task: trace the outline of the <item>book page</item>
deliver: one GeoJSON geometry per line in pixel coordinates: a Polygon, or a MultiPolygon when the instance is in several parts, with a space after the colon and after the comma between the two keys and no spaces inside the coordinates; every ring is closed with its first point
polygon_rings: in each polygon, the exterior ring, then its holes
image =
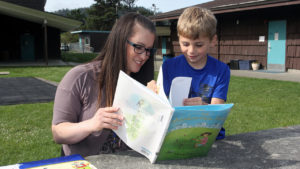
{"type": "Polygon", "coordinates": [[[155,93],[149,89],[145,86],[136,81],[126,74],[124,72],[120,71],[116,90],[113,105],[114,107],[118,107],[121,109],[116,113],[122,114],[125,118],[123,125],[114,131],[129,147],[145,156],[149,159],[151,163],[155,162],[156,158],[161,146],[169,125],[174,110],[169,103],[167,103],[163,100],[155,93]]]}
{"type": "Polygon", "coordinates": [[[169,98],[169,99],[172,106],[175,107],[183,106],[183,100],[186,98],[188,98],[188,96],[191,84],[192,78],[190,77],[177,77],[172,80],[170,91],[169,98]]]}
{"type": "Polygon", "coordinates": [[[162,65],[159,70],[159,71],[156,84],[158,88],[158,95],[167,103],[169,103],[169,101],[166,95],[165,95],[163,83],[163,78],[162,65]]]}

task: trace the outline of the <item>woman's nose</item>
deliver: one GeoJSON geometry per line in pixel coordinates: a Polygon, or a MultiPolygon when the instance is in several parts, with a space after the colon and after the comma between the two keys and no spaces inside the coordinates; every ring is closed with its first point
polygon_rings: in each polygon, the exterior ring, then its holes
{"type": "Polygon", "coordinates": [[[143,60],[147,60],[149,57],[147,51],[143,52],[145,53],[140,54],[140,56],[143,60]]]}

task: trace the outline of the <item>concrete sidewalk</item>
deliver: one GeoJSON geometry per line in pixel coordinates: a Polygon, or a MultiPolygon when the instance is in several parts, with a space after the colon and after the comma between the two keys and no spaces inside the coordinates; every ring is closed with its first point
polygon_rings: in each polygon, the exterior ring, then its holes
{"type": "MultiPolygon", "coordinates": [[[[290,70],[286,72],[275,72],[264,70],[252,71],[254,70],[231,70],[231,75],[234,76],[245,77],[256,78],[265,79],[280,80],[285,81],[300,82],[300,70],[290,70]]],[[[157,57],[155,61],[154,68],[155,66],[155,71],[159,71],[160,66],[161,66],[163,61],[162,57],[157,57]]]]}
{"type": "Polygon", "coordinates": [[[231,75],[234,76],[247,77],[265,79],[280,80],[285,81],[300,82],[300,71],[296,70],[294,70],[286,72],[269,72],[265,70],[251,71],[253,70],[231,70],[231,75]]]}

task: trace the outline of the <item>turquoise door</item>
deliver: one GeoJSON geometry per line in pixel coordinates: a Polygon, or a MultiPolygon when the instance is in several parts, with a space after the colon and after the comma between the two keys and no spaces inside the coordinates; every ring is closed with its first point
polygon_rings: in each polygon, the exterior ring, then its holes
{"type": "Polygon", "coordinates": [[[35,60],[34,49],[34,37],[32,35],[28,34],[25,34],[21,36],[21,57],[22,61],[33,61],[35,60]]]}
{"type": "Polygon", "coordinates": [[[267,65],[267,69],[273,71],[280,71],[284,72],[285,70],[286,47],[286,21],[284,20],[281,20],[277,21],[270,21],[269,23],[268,36],[268,48],[267,65]]]}
{"type": "Polygon", "coordinates": [[[162,54],[166,54],[166,38],[164,37],[162,37],[162,54]]]}

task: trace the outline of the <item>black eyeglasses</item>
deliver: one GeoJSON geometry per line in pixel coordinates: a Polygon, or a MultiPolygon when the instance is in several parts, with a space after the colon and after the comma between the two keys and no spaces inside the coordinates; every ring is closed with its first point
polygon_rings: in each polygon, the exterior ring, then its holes
{"type": "Polygon", "coordinates": [[[134,51],[135,53],[140,54],[144,53],[146,50],[146,56],[154,56],[155,52],[156,52],[156,48],[146,48],[142,45],[136,44],[128,40],[127,39],[127,43],[134,47],[134,51]]]}

